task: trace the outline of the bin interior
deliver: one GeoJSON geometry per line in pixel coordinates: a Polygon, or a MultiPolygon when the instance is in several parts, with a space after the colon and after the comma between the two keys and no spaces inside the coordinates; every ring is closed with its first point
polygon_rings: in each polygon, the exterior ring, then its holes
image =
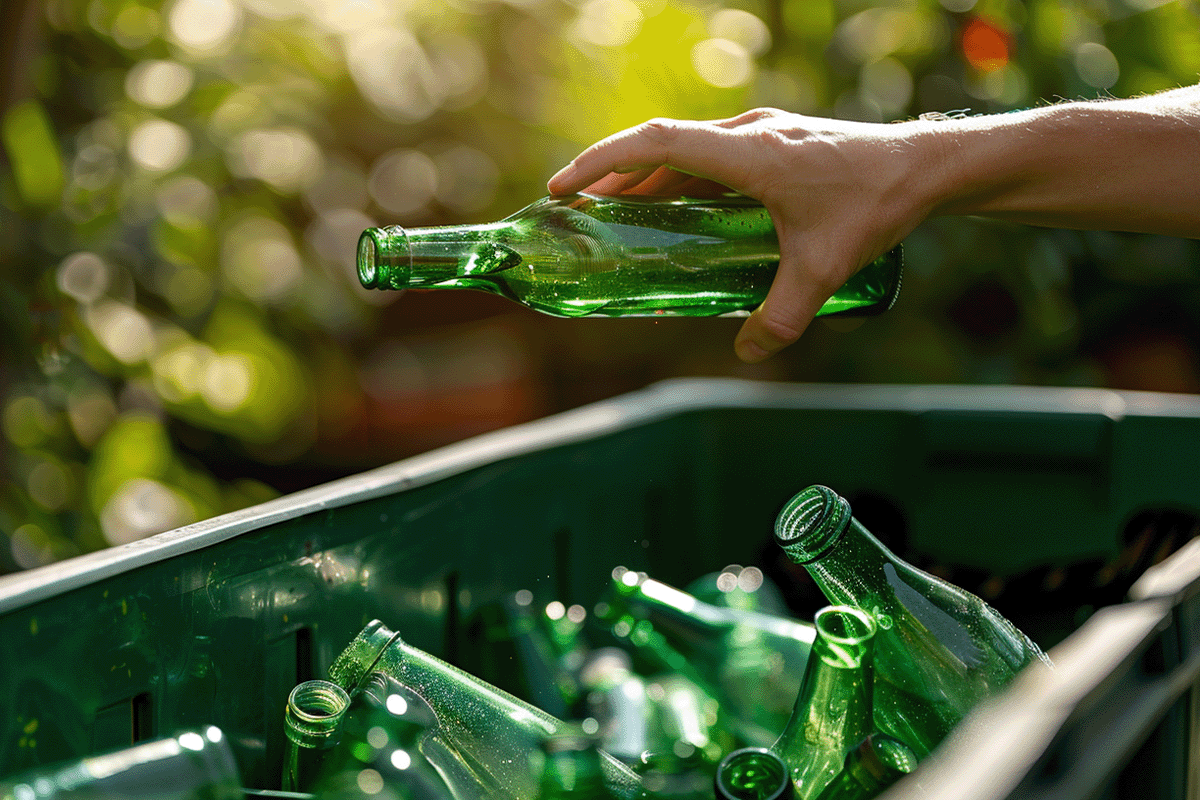
{"type": "Polygon", "coordinates": [[[366,621],[378,617],[417,646],[460,664],[479,643],[471,633],[476,613],[508,592],[529,588],[539,602],[594,603],[616,564],[677,585],[732,563],[757,565],[780,584],[797,616],[809,616],[823,603],[801,571],[787,564],[770,540],[775,513],[793,494],[811,483],[825,483],[847,497],[865,525],[907,559],[983,595],[1046,648],[1075,629],[1092,607],[1118,601],[1140,571],[1194,534],[1200,476],[1189,465],[1200,441],[1200,405],[1152,403],[1132,396],[1046,394],[1033,404],[1012,403],[1013,395],[927,390],[780,387],[730,394],[701,381],[650,389],[579,413],[612,413],[618,421],[590,435],[553,440],[556,417],[534,423],[550,442],[425,481],[399,480],[378,497],[355,497],[354,479],[344,482],[349,500],[261,526],[224,540],[45,597],[9,603],[0,624],[0,776],[205,724],[220,725],[234,745],[247,787],[277,788],[283,749],[282,712],[287,693],[299,681],[319,676],[366,621]]]}

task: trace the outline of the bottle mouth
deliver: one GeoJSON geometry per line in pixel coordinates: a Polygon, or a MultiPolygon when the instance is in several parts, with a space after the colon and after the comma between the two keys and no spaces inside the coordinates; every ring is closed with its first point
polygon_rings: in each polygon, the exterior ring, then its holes
{"type": "Polygon", "coordinates": [[[775,526],[775,539],[793,562],[803,565],[816,561],[828,554],[836,544],[848,526],[851,518],[851,511],[848,502],[828,487],[814,484],[793,497],[778,515],[775,526]]]}
{"type": "Polygon", "coordinates": [[[718,766],[714,780],[715,796],[724,800],[782,800],[791,796],[791,782],[788,768],[778,755],[765,748],[747,747],[729,753],[718,766]]]}
{"type": "Polygon", "coordinates": [[[357,252],[357,270],[360,283],[367,289],[402,289],[406,287],[412,260],[411,244],[406,231],[399,225],[383,228],[367,228],[360,237],[357,252]]]}
{"type": "Polygon", "coordinates": [[[289,695],[286,713],[286,727],[288,738],[299,745],[307,747],[321,747],[336,737],[340,730],[342,717],[350,705],[350,698],[347,692],[335,683],[322,680],[311,680],[297,685],[289,695]]]}
{"type": "Polygon", "coordinates": [[[370,676],[376,664],[393,641],[399,638],[399,634],[395,633],[389,629],[379,620],[372,620],[351,642],[346,648],[334,661],[329,670],[330,677],[340,688],[351,694],[356,694],[362,687],[370,676]]]}
{"type": "Polygon", "coordinates": [[[813,646],[821,651],[821,658],[832,665],[845,668],[856,668],[870,658],[873,638],[877,630],[877,623],[871,614],[859,608],[841,605],[824,607],[813,617],[817,634],[813,646]]]}

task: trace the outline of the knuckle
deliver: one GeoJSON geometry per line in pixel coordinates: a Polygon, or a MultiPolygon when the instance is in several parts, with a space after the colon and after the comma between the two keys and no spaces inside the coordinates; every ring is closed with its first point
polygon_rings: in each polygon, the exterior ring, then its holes
{"type": "Polygon", "coordinates": [[[801,330],[795,322],[786,316],[766,308],[760,310],[759,320],[760,328],[765,337],[780,345],[790,344],[799,339],[801,330]]]}
{"type": "Polygon", "coordinates": [[[639,134],[652,143],[663,148],[668,148],[677,139],[679,125],[676,120],[665,118],[655,118],[642,123],[639,127],[639,134]]]}

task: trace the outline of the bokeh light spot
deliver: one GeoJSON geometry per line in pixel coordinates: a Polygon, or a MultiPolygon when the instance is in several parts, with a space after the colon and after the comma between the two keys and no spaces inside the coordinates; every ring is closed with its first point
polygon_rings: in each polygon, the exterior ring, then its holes
{"type": "Polygon", "coordinates": [[[408,149],[397,149],[389,152],[380,157],[372,167],[368,181],[369,190],[376,203],[385,210],[398,215],[411,215],[423,209],[434,196],[438,185],[438,174],[436,165],[430,157],[420,151],[408,149]]]}
{"type": "Polygon", "coordinates": [[[40,460],[29,472],[26,482],[26,487],[31,499],[40,506],[48,511],[55,512],[62,510],[73,498],[74,484],[70,474],[61,464],[51,460],[40,460]]]}
{"type": "Polygon", "coordinates": [[[155,349],[153,329],[149,321],[140,311],[126,304],[113,301],[104,301],[88,307],[85,316],[86,323],[102,346],[118,361],[130,365],[144,361],[155,349]]]}
{"type": "Polygon", "coordinates": [[[355,779],[359,789],[365,794],[372,795],[380,793],[383,789],[385,784],[382,777],[379,772],[373,769],[367,768],[360,771],[355,779]]]}
{"type": "Polygon", "coordinates": [[[642,10],[630,0],[587,0],[580,9],[580,14],[572,30],[573,35],[586,42],[604,47],[621,47],[630,43],[639,33],[643,18],[642,10]]]}
{"type": "Polygon", "coordinates": [[[201,388],[201,394],[204,400],[213,410],[223,413],[234,413],[249,400],[256,386],[256,378],[252,362],[243,354],[237,353],[215,354],[205,366],[201,388]]]}
{"type": "Polygon", "coordinates": [[[451,147],[433,157],[436,173],[435,196],[439,203],[457,212],[470,213],[479,211],[489,206],[495,198],[499,186],[500,172],[493,159],[481,150],[463,145],[451,147]]]}
{"type": "Polygon", "coordinates": [[[1101,89],[1108,89],[1115,85],[1120,75],[1120,68],[1116,56],[1105,45],[1095,42],[1084,42],[1077,47],[1074,54],[1075,67],[1081,79],[1090,86],[1101,89]]]}
{"type": "Polygon", "coordinates": [[[230,42],[241,23],[241,7],[230,0],[176,0],[168,14],[169,29],[175,43],[198,54],[217,52],[230,42]]]}
{"type": "Polygon", "coordinates": [[[390,757],[391,764],[395,769],[403,771],[409,769],[412,763],[412,757],[408,752],[402,749],[398,749],[393,751],[390,757]]]}
{"type": "Polygon", "coordinates": [[[55,560],[49,537],[41,527],[31,522],[18,527],[9,537],[10,552],[17,565],[23,569],[30,569],[48,564],[55,560]]]}
{"type": "Polygon", "coordinates": [[[221,260],[223,271],[232,284],[251,299],[264,302],[274,302],[283,299],[302,277],[303,265],[289,232],[281,223],[269,217],[253,214],[243,218],[232,226],[222,241],[221,260]]]}
{"type": "Polygon", "coordinates": [[[260,179],[283,193],[293,193],[313,184],[322,172],[322,154],[320,148],[308,133],[296,128],[276,129],[261,129],[248,131],[239,137],[230,153],[230,167],[236,174],[260,179]]]}
{"type": "Polygon", "coordinates": [[[97,254],[90,252],[77,252],[65,258],[59,267],[56,274],[57,284],[60,290],[80,303],[89,304],[94,302],[102,296],[109,286],[109,269],[104,260],[97,254]]]}
{"type": "Polygon", "coordinates": [[[173,489],[157,481],[145,478],[134,478],[124,482],[105,504],[100,513],[101,528],[107,541],[114,545],[123,544],[195,521],[194,513],[189,503],[173,489]]]}
{"type": "Polygon", "coordinates": [[[126,76],[125,87],[127,95],[136,102],[148,108],[160,109],[172,106],[181,101],[191,89],[194,79],[192,69],[178,62],[167,60],[148,60],[140,62],[130,69],[126,76]]]}
{"type": "Polygon", "coordinates": [[[174,122],[160,119],[152,119],[139,124],[132,132],[129,139],[128,148],[131,157],[137,164],[146,169],[157,172],[168,172],[180,166],[188,157],[191,147],[191,138],[186,129],[174,122]]]}
{"type": "Polygon", "coordinates": [[[714,38],[704,40],[694,45],[691,51],[691,61],[694,69],[701,79],[717,88],[733,88],[745,85],[750,81],[754,73],[754,66],[750,54],[742,44],[725,39],[714,38]]]}
{"type": "Polygon", "coordinates": [[[962,33],[961,44],[963,55],[969,65],[982,72],[991,72],[1006,66],[1010,59],[1010,36],[1004,29],[980,17],[976,17],[971,20],[962,33]]]}
{"type": "Polygon", "coordinates": [[[714,38],[730,40],[741,45],[753,56],[757,57],[766,52],[771,46],[771,35],[766,23],[759,17],[747,11],[734,8],[725,8],[714,13],[709,21],[708,28],[709,35],[714,38]]]}

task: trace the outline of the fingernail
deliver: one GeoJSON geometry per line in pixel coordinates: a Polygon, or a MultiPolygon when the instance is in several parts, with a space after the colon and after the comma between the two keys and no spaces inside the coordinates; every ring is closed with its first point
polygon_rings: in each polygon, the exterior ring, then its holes
{"type": "Polygon", "coordinates": [[[769,352],[751,340],[745,340],[735,344],[735,351],[738,357],[743,361],[749,363],[755,363],[763,360],[769,356],[769,352]]]}

